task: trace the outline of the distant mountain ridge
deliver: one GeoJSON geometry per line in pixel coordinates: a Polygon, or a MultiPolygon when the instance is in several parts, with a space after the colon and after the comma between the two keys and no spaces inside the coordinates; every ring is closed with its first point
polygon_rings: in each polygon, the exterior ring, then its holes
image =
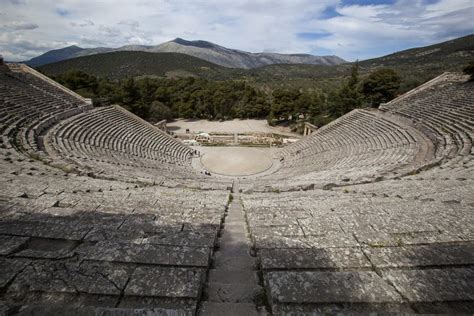
{"type": "Polygon", "coordinates": [[[229,68],[240,68],[247,69],[276,64],[302,64],[325,65],[336,65],[347,62],[338,56],[318,56],[307,54],[290,54],[268,53],[252,53],[228,48],[209,42],[200,40],[194,41],[189,41],[179,38],[175,39],[155,46],[137,45],[129,45],[117,48],[108,48],[104,47],[92,48],[83,48],[76,46],[71,46],[60,49],[52,50],[25,62],[27,65],[35,67],[73,58],[111,52],[130,51],[135,51],[155,53],[179,53],[199,58],[212,63],[229,68]]]}

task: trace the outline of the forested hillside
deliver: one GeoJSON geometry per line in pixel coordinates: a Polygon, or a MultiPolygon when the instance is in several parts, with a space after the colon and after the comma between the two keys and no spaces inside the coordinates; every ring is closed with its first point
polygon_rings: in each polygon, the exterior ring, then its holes
{"type": "Polygon", "coordinates": [[[41,71],[84,96],[93,98],[96,105],[117,103],[127,107],[133,112],[150,121],[179,117],[188,118],[222,119],[243,118],[266,118],[271,122],[294,122],[300,117],[320,126],[358,107],[376,106],[397,96],[446,71],[461,71],[474,57],[474,35],[427,47],[413,49],[370,60],[334,66],[306,65],[275,65],[249,70],[224,68],[190,56],[171,53],[117,52],[76,58],[40,67],[41,71]]]}

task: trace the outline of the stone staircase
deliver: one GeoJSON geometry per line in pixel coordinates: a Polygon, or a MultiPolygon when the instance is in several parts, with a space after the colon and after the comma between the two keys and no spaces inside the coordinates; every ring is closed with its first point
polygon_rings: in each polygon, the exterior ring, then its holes
{"type": "Polygon", "coordinates": [[[202,315],[266,315],[265,296],[263,288],[259,283],[259,277],[257,267],[257,261],[253,254],[250,241],[248,237],[248,232],[246,220],[241,201],[238,187],[234,184],[233,200],[229,207],[228,212],[225,218],[225,225],[218,240],[218,249],[214,254],[213,263],[209,273],[207,284],[205,288],[200,313],[202,315]]]}

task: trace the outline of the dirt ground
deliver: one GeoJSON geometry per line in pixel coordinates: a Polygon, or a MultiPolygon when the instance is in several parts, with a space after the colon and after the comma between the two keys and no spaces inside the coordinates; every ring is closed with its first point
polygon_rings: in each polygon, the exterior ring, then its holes
{"type": "Polygon", "coordinates": [[[193,147],[200,151],[202,155],[201,160],[203,167],[212,173],[231,176],[246,176],[262,172],[268,169],[272,166],[272,155],[276,150],[276,148],[236,147],[226,146],[228,147],[193,147]]]}
{"type": "Polygon", "coordinates": [[[287,128],[281,127],[275,127],[269,126],[266,120],[257,120],[253,119],[245,120],[241,120],[235,119],[235,120],[219,122],[220,121],[196,120],[189,120],[179,119],[174,122],[168,123],[167,126],[169,130],[175,133],[185,133],[186,129],[189,129],[191,133],[195,132],[218,133],[249,133],[253,132],[270,133],[277,133],[291,136],[302,137],[295,133],[291,133],[287,128]]]}

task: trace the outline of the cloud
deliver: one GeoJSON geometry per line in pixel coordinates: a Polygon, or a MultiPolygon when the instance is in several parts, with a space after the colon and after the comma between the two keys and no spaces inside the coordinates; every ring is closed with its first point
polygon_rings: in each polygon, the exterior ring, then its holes
{"type": "Polygon", "coordinates": [[[441,0],[437,1],[415,0],[388,1],[384,0],[278,0],[138,0],[134,1],[124,0],[48,0],[36,1],[6,0],[0,11],[5,13],[0,24],[3,32],[9,34],[8,40],[0,41],[0,50],[9,52],[6,58],[19,60],[27,56],[56,48],[64,43],[70,43],[85,47],[100,46],[115,47],[132,44],[154,45],[179,37],[191,40],[208,40],[227,47],[256,52],[263,51],[290,53],[334,54],[350,60],[361,59],[378,56],[409,47],[425,45],[472,33],[474,12],[472,0],[441,0]],[[31,49],[17,44],[19,39],[32,43],[43,43],[31,49]],[[12,25],[15,21],[25,21],[21,30],[19,23],[16,30],[12,25]]]}
{"type": "Polygon", "coordinates": [[[48,50],[72,45],[73,43],[67,42],[47,41],[31,40],[21,34],[5,33],[0,33],[0,53],[5,59],[10,61],[21,60],[27,60],[36,56],[48,50]]]}
{"type": "Polygon", "coordinates": [[[81,22],[70,22],[70,25],[74,27],[88,27],[93,26],[96,24],[93,21],[89,20],[85,20],[81,22]]]}
{"type": "Polygon", "coordinates": [[[39,27],[38,24],[34,23],[25,22],[19,21],[13,21],[9,23],[3,25],[3,29],[4,28],[16,31],[21,30],[31,30],[35,29],[39,27]]]}
{"type": "Polygon", "coordinates": [[[26,4],[26,0],[9,0],[7,1],[14,5],[22,5],[26,4]]]}
{"type": "Polygon", "coordinates": [[[339,15],[326,20],[320,29],[331,34],[331,36],[316,40],[316,45],[348,59],[364,59],[387,54],[395,51],[417,46],[423,46],[447,40],[472,33],[474,26],[472,19],[474,15],[474,7],[471,0],[443,0],[426,4],[426,1],[418,0],[399,0],[393,4],[369,5],[352,5],[340,6],[336,9],[339,15]]]}

